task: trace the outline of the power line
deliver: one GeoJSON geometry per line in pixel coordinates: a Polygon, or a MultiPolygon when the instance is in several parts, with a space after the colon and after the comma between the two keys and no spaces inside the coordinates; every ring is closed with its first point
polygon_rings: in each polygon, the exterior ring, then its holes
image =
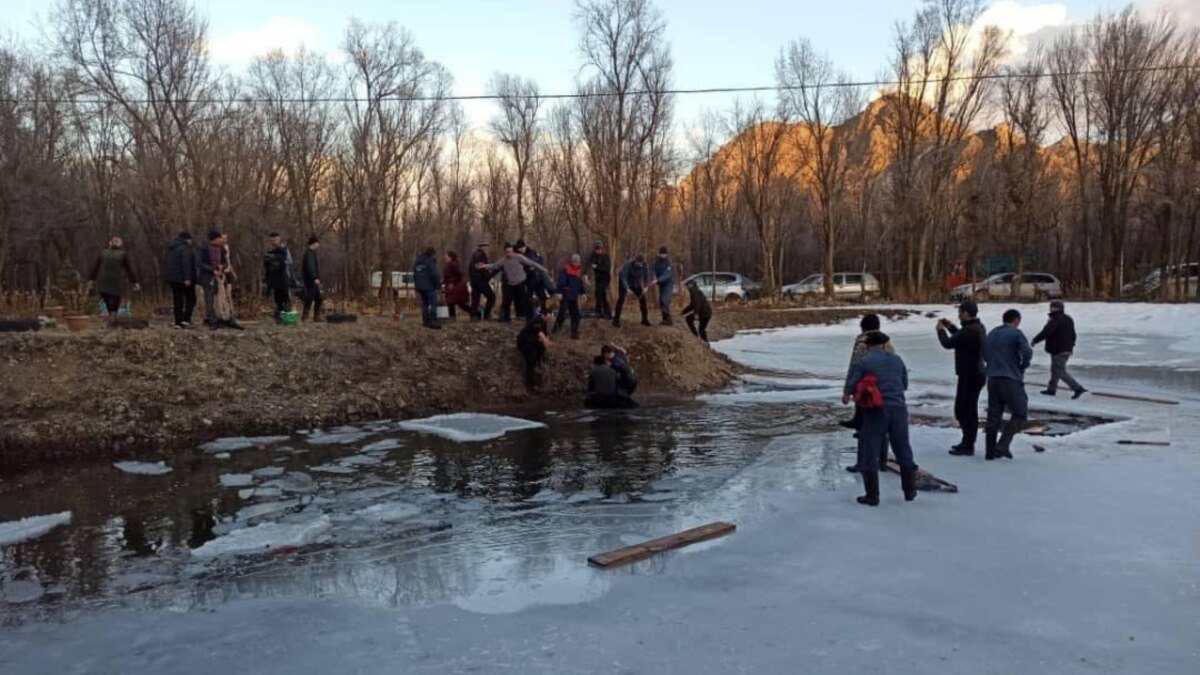
{"type": "MultiPolygon", "coordinates": [[[[1174,64],[1161,66],[1107,70],[1088,70],[1029,73],[1025,72],[1010,72],[912,80],[873,80],[842,82],[827,82],[808,85],[770,85],[641,90],[625,92],[590,91],[546,94],[539,94],[537,98],[543,100],[569,100],[595,98],[608,98],[623,95],[631,97],[653,95],[697,95],[755,93],[871,87],[914,87],[962,82],[1003,80],[1030,77],[1041,79],[1049,77],[1088,77],[1200,70],[1200,64],[1174,64]]],[[[269,98],[265,97],[146,99],[126,99],[125,103],[133,105],[160,104],[164,103],[206,105],[245,103],[353,103],[388,102],[485,101],[502,100],[503,96],[496,94],[464,94],[440,96],[389,96],[372,99],[354,96],[269,98]]],[[[46,103],[105,104],[116,103],[118,99],[96,98],[9,98],[0,98],[1,103],[46,103]]]]}

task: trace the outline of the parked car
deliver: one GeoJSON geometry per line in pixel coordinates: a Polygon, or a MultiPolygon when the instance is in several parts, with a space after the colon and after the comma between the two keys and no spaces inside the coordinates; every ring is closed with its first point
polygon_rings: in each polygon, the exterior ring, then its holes
{"type": "Polygon", "coordinates": [[[708,297],[731,302],[741,302],[761,296],[762,284],[738,273],[720,272],[708,272],[691,275],[684,280],[684,284],[694,281],[701,292],[708,297]]]}
{"type": "MultiPolygon", "coordinates": [[[[411,272],[391,271],[391,285],[394,299],[408,299],[417,297],[414,286],[414,276],[411,272]]],[[[383,277],[381,271],[374,271],[371,277],[371,286],[372,290],[378,292],[382,284],[383,277]]]]}
{"type": "MultiPolygon", "coordinates": [[[[1167,298],[1171,300],[1197,299],[1200,285],[1200,263],[1191,263],[1183,265],[1171,265],[1166,268],[1167,272],[1165,281],[1167,298]]],[[[1153,270],[1140,280],[1122,286],[1122,294],[1129,297],[1154,299],[1159,297],[1164,281],[1162,267],[1153,270]]]]}
{"type": "Polygon", "coordinates": [[[1038,300],[1059,299],[1063,297],[1063,286],[1058,278],[1050,274],[1034,272],[1026,272],[1022,276],[1019,292],[1014,293],[1013,287],[1014,273],[995,274],[981,281],[956,287],[952,293],[954,299],[959,301],[970,298],[980,301],[992,299],[1019,299],[1038,300]]]}
{"type": "MultiPolygon", "coordinates": [[[[881,292],[878,279],[871,273],[856,272],[852,273],[834,273],[834,297],[848,298],[877,295],[881,292]]],[[[824,293],[824,274],[813,274],[798,283],[785,286],[781,289],[784,297],[791,299],[801,296],[813,294],[820,295],[824,293]]]]}

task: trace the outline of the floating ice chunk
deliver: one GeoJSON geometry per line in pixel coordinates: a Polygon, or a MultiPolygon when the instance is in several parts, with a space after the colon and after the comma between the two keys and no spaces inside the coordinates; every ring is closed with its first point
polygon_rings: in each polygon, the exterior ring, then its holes
{"type": "Polygon", "coordinates": [[[239,509],[236,515],[237,520],[243,522],[270,515],[295,507],[299,501],[294,500],[279,501],[259,503],[239,509]]]}
{"type": "Polygon", "coordinates": [[[151,463],[147,462],[124,461],[112,464],[115,468],[125,473],[151,476],[164,475],[171,472],[172,468],[166,465],[163,461],[151,463]]]}
{"type": "Polygon", "coordinates": [[[278,487],[262,486],[258,487],[243,489],[238,492],[239,498],[243,500],[261,498],[276,498],[282,496],[282,490],[278,487]]]}
{"type": "Polygon", "coordinates": [[[281,478],[264,484],[264,487],[280,487],[284,492],[299,493],[308,493],[316,491],[317,487],[316,483],[312,477],[308,474],[303,472],[289,472],[281,478]]]}
{"type": "Polygon", "coordinates": [[[567,504],[575,504],[594,501],[598,501],[604,499],[603,493],[598,490],[593,489],[591,490],[584,490],[573,494],[565,500],[567,504]]]}
{"type": "Polygon", "coordinates": [[[55,514],[30,517],[15,521],[0,523],[0,546],[10,545],[41,536],[58,526],[71,523],[72,515],[70,511],[66,511],[55,514]]]}
{"type": "Polygon", "coordinates": [[[337,474],[352,474],[355,470],[347,466],[343,466],[334,464],[327,464],[311,467],[310,470],[314,472],[337,474]]]}
{"type": "Polygon", "coordinates": [[[0,601],[15,604],[27,603],[36,600],[44,595],[45,591],[41,583],[37,581],[24,580],[6,582],[0,589],[0,601]]]}
{"type": "Polygon", "coordinates": [[[649,493],[643,494],[638,497],[639,500],[645,502],[663,502],[670,501],[676,498],[675,494],[664,492],[655,492],[653,493],[649,493]]]}
{"type": "Polygon", "coordinates": [[[224,474],[220,476],[220,483],[222,487],[245,487],[253,484],[254,478],[251,474],[224,474]]]}
{"type": "Polygon", "coordinates": [[[328,516],[323,515],[318,518],[301,523],[268,523],[240,529],[210,541],[192,551],[193,556],[204,557],[261,552],[284,546],[303,546],[311,543],[331,528],[332,524],[328,516]]]}
{"type": "Polygon", "coordinates": [[[402,446],[401,442],[397,439],[385,439],[367,445],[361,448],[362,453],[381,453],[396,449],[402,446]]]}
{"type": "Polygon", "coordinates": [[[420,514],[422,510],[415,505],[403,502],[392,502],[390,503],[377,504],[354,512],[354,516],[375,522],[392,523],[404,521],[420,514]]]}
{"type": "Polygon", "coordinates": [[[256,478],[274,478],[283,475],[284,471],[283,467],[271,466],[267,466],[255,470],[250,473],[256,478]]]}
{"type": "Polygon", "coordinates": [[[226,460],[231,458],[231,454],[228,452],[219,452],[214,455],[214,458],[222,460],[226,460]]]}
{"type": "Polygon", "coordinates": [[[499,438],[511,431],[538,429],[546,428],[545,424],[519,418],[492,414],[476,413],[457,413],[446,415],[439,415],[421,419],[401,422],[400,427],[406,430],[436,435],[457,442],[481,442],[499,438]]]}
{"type": "Polygon", "coordinates": [[[534,503],[548,503],[561,501],[563,499],[563,495],[553,490],[547,488],[540,491],[532,497],[530,497],[527,501],[534,503]]]}
{"type": "Polygon", "coordinates": [[[341,459],[339,463],[344,466],[359,466],[376,465],[382,462],[380,458],[369,455],[362,454],[358,455],[353,455],[341,459]]]}
{"type": "Polygon", "coordinates": [[[355,427],[339,427],[328,431],[316,430],[307,436],[306,442],[313,445],[340,445],[356,443],[372,435],[373,432],[361,430],[355,427]]]}
{"type": "Polygon", "coordinates": [[[273,436],[251,437],[240,436],[219,439],[200,445],[199,449],[207,453],[215,453],[239,451],[257,447],[276,444],[288,440],[290,436],[273,436]]]}

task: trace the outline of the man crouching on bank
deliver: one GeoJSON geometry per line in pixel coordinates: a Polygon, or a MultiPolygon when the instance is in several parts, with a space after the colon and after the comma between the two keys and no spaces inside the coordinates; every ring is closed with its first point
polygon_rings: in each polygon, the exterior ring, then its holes
{"type": "Polygon", "coordinates": [[[875,506],[879,504],[879,452],[885,441],[890,441],[892,450],[901,469],[901,482],[906,502],[916,499],[916,466],[909,441],[908,415],[905,394],[908,385],[907,370],[904,362],[899,356],[887,352],[884,348],[890,338],[880,331],[867,335],[868,353],[852,366],[847,376],[843,399],[844,404],[854,400],[863,415],[858,445],[858,464],[866,493],[856,499],[859,504],[875,506]]]}

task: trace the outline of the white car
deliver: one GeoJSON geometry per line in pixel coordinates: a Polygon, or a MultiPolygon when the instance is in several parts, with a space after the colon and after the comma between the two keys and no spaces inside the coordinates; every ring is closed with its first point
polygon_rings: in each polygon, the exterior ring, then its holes
{"type": "MultiPolygon", "coordinates": [[[[880,294],[880,285],[878,279],[871,273],[857,272],[853,273],[834,273],[834,297],[849,298],[876,295],[880,294]]],[[[813,274],[798,283],[785,286],[781,289],[784,296],[789,299],[811,294],[820,295],[824,294],[824,274],[813,274]]]]}
{"type": "Polygon", "coordinates": [[[1034,272],[1026,272],[1022,276],[1019,292],[1014,294],[1013,287],[1014,273],[1003,273],[992,275],[979,282],[961,285],[955,288],[952,293],[955,300],[963,300],[969,298],[981,301],[1000,298],[1038,300],[1060,299],[1064,297],[1062,282],[1053,275],[1034,272]]]}
{"type": "MultiPolygon", "coordinates": [[[[417,298],[414,285],[414,276],[412,272],[391,271],[391,287],[394,298],[400,299],[417,298]]],[[[383,277],[381,271],[374,271],[371,276],[371,289],[377,292],[380,288],[382,284],[383,277]]]]}
{"type": "MultiPolygon", "coordinates": [[[[1191,263],[1184,265],[1172,265],[1167,267],[1166,289],[1167,299],[1172,300],[1188,299],[1193,300],[1197,299],[1200,286],[1200,263],[1191,263]]],[[[1160,297],[1163,281],[1162,268],[1156,268],[1140,280],[1123,286],[1122,291],[1124,295],[1133,297],[1148,298],[1160,297]]]]}
{"type": "Polygon", "coordinates": [[[684,280],[684,286],[691,282],[695,282],[699,290],[707,297],[730,302],[740,302],[758,297],[761,292],[761,283],[755,281],[737,273],[719,272],[693,274],[684,280]]]}

